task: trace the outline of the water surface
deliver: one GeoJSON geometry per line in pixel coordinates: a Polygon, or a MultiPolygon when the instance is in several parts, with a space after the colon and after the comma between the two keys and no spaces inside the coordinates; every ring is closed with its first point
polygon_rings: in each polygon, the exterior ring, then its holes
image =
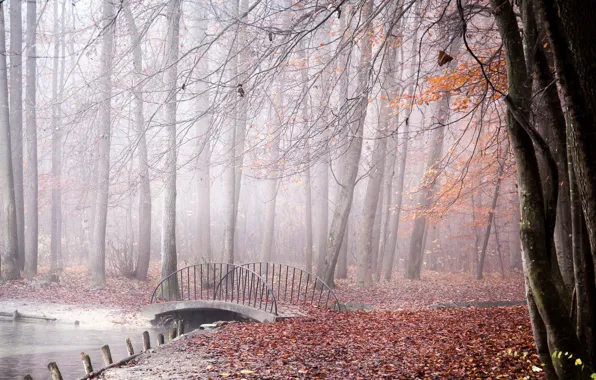
{"type": "Polygon", "coordinates": [[[113,327],[96,329],[55,322],[32,322],[24,320],[16,322],[0,318],[0,380],[5,380],[21,379],[24,375],[29,374],[36,380],[50,378],[47,364],[55,360],[65,380],[76,379],[84,376],[84,370],[80,355],[82,351],[90,355],[94,370],[103,367],[101,348],[104,344],[109,344],[114,362],[127,357],[125,342],[126,337],[131,337],[135,352],[142,351],[142,332],[147,329],[150,333],[152,346],[156,343],[158,330],[133,327],[113,327]]]}

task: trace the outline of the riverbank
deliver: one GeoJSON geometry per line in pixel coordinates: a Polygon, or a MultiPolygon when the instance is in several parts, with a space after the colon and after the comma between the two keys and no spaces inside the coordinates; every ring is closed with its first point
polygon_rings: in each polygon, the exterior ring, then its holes
{"type": "Polygon", "coordinates": [[[149,272],[148,281],[142,281],[123,277],[107,276],[106,285],[102,290],[91,287],[91,278],[85,267],[70,267],[61,272],[58,282],[47,281],[49,268],[40,268],[40,274],[34,278],[0,283],[0,313],[13,312],[17,310],[21,313],[30,315],[56,318],[57,322],[74,323],[78,321],[88,327],[97,328],[105,326],[122,325],[141,326],[147,324],[138,317],[139,310],[149,302],[149,298],[159,278],[159,269],[156,265],[152,265],[149,272]]]}
{"type": "MultiPolygon", "coordinates": [[[[22,300],[0,300],[0,315],[5,314],[13,314],[16,309],[20,318],[29,322],[51,320],[56,323],[75,324],[85,328],[98,328],[111,327],[119,325],[124,326],[148,326],[147,322],[140,319],[137,313],[128,311],[118,308],[97,307],[90,305],[89,306],[42,302],[22,300]]],[[[0,316],[0,318],[8,319],[12,319],[12,317],[0,316]]]]}

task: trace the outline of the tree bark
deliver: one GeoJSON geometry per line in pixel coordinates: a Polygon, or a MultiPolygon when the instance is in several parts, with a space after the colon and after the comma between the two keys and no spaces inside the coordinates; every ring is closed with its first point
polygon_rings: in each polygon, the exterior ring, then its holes
{"type": "Polygon", "coordinates": [[[428,217],[425,214],[429,208],[434,195],[435,185],[438,175],[438,167],[442,154],[445,126],[448,122],[449,106],[449,94],[444,94],[442,99],[438,101],[435,105],[433,120],[434,129],[431,135],[431,150],[425,168],[425,174],[422,180],[422,189],[418,198],[416,215],[411,236],[410,246],[405,274],[405,278],[419,280],[421,277],[421,272],[424,254],[423,249],[423,239],[428,217]]]}
{"type": "MultiPolygon", "coordinates": [[[[196,86],[196,91],[198,95],[196,107],[199,117],[196,123],[196,129],[199,143],[198,168],[197,176],[198,178],[197,227],[198,231],[196,233],[198,237],[197,247],[200,257],[203,262],[210,262],[213,260],[211,243],[211,212],[210,208],[211,200],[211,188],[210,165],[211,158],[210,135],[210,130],[211,118],[209,114],[209,87],[206,80],[198,80],[196,86]]],[[[197,13],[201,16],[192,30],[197,43],[204,41],[207,37],[207,12],[198,8],[197,13]]],[[[199,57],[198,69],[200,77],[203,78],[207,76],[209,71],[208,58],[208,51],[203,51],[199,57]]]]}
{"type": "Polygon", "coordinates": [[[377,213],[382,181],[382,176],[385,164],[386,138],[385,125],[382,129],[378,130],[374,144],[372,158],[371,169],[364,199],[360,231],[358,242],[359,246],[358,248],[359,256],[357,282],[359,287],[369,288],[372,284],[372,255],[375,254],[373,247],[375,216],[377,213]]]}
{"type": "MultiPolygon", "coordinates": [[[[167,132],[166,143],[167,151],[165,157],[165,176],[164,201],[162,215],[161,254],[161,275],[163,279],[177,270],[176,229],[176,174],[177,152],[176,134],[177,82],[177,66],[179,47],[179,37],[181,9],[181,0],[173,0],[168,3],[167,13],[168,25],[166,43],[167,56],[166,61],[165,83],[168,89],[166,104],[166,114],[167,132]]],[[[177,292],[178,287],[174,284],[174,288],[177,292]]]]}
{"type": "MultiPolygon", "coordinates": [[[[403,192],[405,177],[405,172],[407,161],[409,138],[409,119],[413,111],[413,107],[409,107],[406,111],[402,141],[402,146],[395,189],[395,201],[392,200],[392,207],[393,211],[390,216],[388,242],[384,256],[383,267],[385,280],[390,280],[392,276],[394,262],[396,254],[397,238],[399,230],[401,211],[403,200],[403,192]]],[[[415,78],[418,70],[418,56],[419,50],[418,29],[416,28],[413,35],[411,48],[412,56],[412,63],[409,70],[409,78],[415,78]]],[[[402,93],[407,93],[413,97],[414,89],[415,79],[411,79],[408,84],[406,89],[402,93]]],[[[415,15],[419,12],[421,6],[419,2],[414,11],[415,15]]],[[[400,63],[403,72],[403,49],[402,52],[402,58],[400,63]]]]}
{"type": "Polygon", "coordinates": [[[36,50],[37,12],[37,6],[36,1],[27,1],[27,34],[26,38],[27,54],[26,69],[27,67],[26,86],[26,100],[25,104],[26,118],[26,149],[27,169],[25,179],[26,190],[25,195],[26,211],[25,215],[25,275],[29,277],[33,277],[37,274],[38,252],[38,168],[37,143],[36,98],[36,81],[37,73],[36,50]]]}
{"type": "MultiPolygon", "coordinates": [[[[476,280],[483,280],[483,274],[484,264],[486,256],[491,230],[493,223],[494,215],[496,211],[497,204],[499,195],[501,182],[501,178],[503,174],[504,166],[504,159],[499,159],[499,167],[497,172],[496,185],[494,190],[492,199],[491,208],[488,214],[488,220],[485,233],[483,240],[482,249],[480,254],[479,263],[477,267],[476,280]]],[[[505,151],[509,151],[506,148],[505,151]]]]}
{"type": "Polygon", "coordinates": [[[537,0],[535,3],[544,20],[545,27],[555,59],[555,65],[571,123],[567,123],[567,143],[571,145],[572,158],[591,248],[593,260],[596,260],[596,149],[596,130],[594,130],[596,106],[596,74],[593,69],[593,64],[596,59],[596,51],[592,42],[596,37],[596,26],[593,21],[596,16],[596,5],[591,2],[567,1],[552,1],[537,0]]]}
{"type": "Polygon", "coordinates": [[[111,104],[112,90],[111,75],[114,52],[114,8],[111,0],[104,0],[103,4],[102,19],[103,30],[102,43],[100,92],[101,96],[100,111],[100,118],[98,134],[99,145],[98,156],[98,167],[97,194],[94,227],[93,242],[91,261],[92,283],[94,287],[105,287],[105,245],[109,192],[110,172],[111,118],[111,104]]]}
{"type": "Polygon", "coordinates": [[[371,36],[373,28],[369,19],[372,15],[373,1],[369,0],[364,6],[362,18],[367,25],[360,40],[361,62],[363,62],[358,75],[358,85],[356,103],[354,110],[350,118],[352,137],[345,161],[345,167],[342,176],[342,187],[339,200],[336,206],[329,234],[322,279],[330,286],[334,287],[334,274],[350,211],[352,203],[361,154],[364,123],[367,113],[369,90],[369,76],[371,68],[372,45],[371,36]]]}
{"type": "MultiPolygon", "coordinates": [[[[236,158],[237,138],[239,107],[237,99],[233,99],[232,112],[230,125],[224,127],[222,134],[222,141],[224,149],[228,151],[228,158],[222,177],[222,183],[224,190],[224,202],[222,209],[224,229],[223,244],[223,262],[230,263],[234,263],[234,244],[237,214],[237,192],[235,163],[237,163],[236,158]]],[[[238,44],[236,40],[231,45],[230,60],[230,74],[231,78],[237,78],[239,69],[238,66],[238,44]]],[[[232,11],[234,16],[239,17],[240,13],[240,0],[234,0],[232,4],[232,11]]],[[[234,89],[233,97],[236,90],[234,89]]]]}
{"type": "Polygon", "coordinates": [[[261,248],[262,261],[267,262],[271,262],[272,258],[271,252],[274,238],[277,195],[278,180],[279,174],[279,147],[280,139],[279,132],[283,124],[283,91],[284,93],[283,79],[279,81],[277,94],[274,95],[275,103],[272,107],[275,116],[271,115],[272,116],[268,125],[268,132],[266,148],[268,159],[268,178],[266,181],[266,200],[265,222],[261,248]]]}
{"type": "Polygon", "coordinates": [[[137,142],[139,166],[139,183],[140,187],[139,200],[139,211],[138,228],[139,232],[138,251],[138,257],[135,269],[135,278],[142,280],[146,280],[150,260],[151,240],[151,215],[152,205],[149,172],[149,168],[146,137],[145,130],[143,83],[142,70],[143,72],[143,55],[141,47],[141,42],[142,36],[140,35],[130,7],[130,1],[126,0],[123,6],[123,12],[131,32],[131,39],[134,71],[133,76],[134,116],[134,121],[138,142],[137,142]]]}
{"type": "MultiPolygon", "coordinates": [[[[235,124],[234,166],[235,174],[234,216],[235,234],[238,220],[243,168],[246,133],[248,105],[248,96],[239,97],[236,105],[237,109],[235,124]]],[[[248,78],[246,73],[249,65],[249,56],[246,51],[248,40],[245,24],[249,15],[245,15],[239,27],[237,39],[240,43],[236,46],[235,69],[235,73],[238,83],[244,85],[246,89],[248,78]]],[[[239,17],[248,11],[248,0],[238,0],[237,16],[239,17]]]]}
{"type": "Polygon", "coordinates": [[[25,255],[24,220],[24,193],[23,170],[23,128],[22,103],[23,99],[22,92],[22,42],[23,38],[22,33],[22,2],[18,0],[10,0],[10,92],[11,142],[13,158],[13,169],[15,193],[15,201],[17,220],[18,248],[18,263],[20,270],[24,269],[25,255]]]}
{"type": "Polygon", "coordinates": [[[0,137],[0,176],[3,180],[2,187],[2,194],[3,216],[2,220],[3,246],[0,273],[4,280],[14,280],[20,278],[20,269],[18,261],[18,244],[17,221],[15,199],[13,169],[12,161],[11,132],[9,109],[8,86],[6,54],[6,46],[4,4],[0,4],[0,137]]]}
{"type": "MultiPolygon", "coordinates": [[[[494,15],[503,43],[506,56],[508,85],[509,93],[506,99],[508,106],[507,126],[516,160],[518,176],[518,188],[521,210],[521,237],[524,261],[528,284],[532,296],[529,300],[533,300],[541,320],[533,316],[533,325],[536,335],[536,326],[545,326],[547,333],[550,353],[559,352],[569,352],[573,357],[586,358],[586,353],[580,345],[569,317],[569,310],[552,272],[552,266],[549,243],[553,238],[547,215],[551,210],[546,207],[534,145],[528,127],[521,124],[524,120],[528,120],[531,94],[531,83],[526,66],[521,36],[512,5],[506,0],[490,0],[494,15]]],[[[574,378],[578,376],[579,367],[574,365],[572,360],[554,354],[553,365],[559,378],[574,378]]]]}
{"type": "Polygon", "coordinates": [[[52,188],[51,197],[52,201],[51,210],[51,242],[50,265],[51,271],[56,271],[59,267],[59,260],[61,255],[62,241],[62,190],[61,186],[62,168],[62,137],[60,121],[61,119],[61,102],[59,90],[60,56],[60,48],[62,44],[62,38],[60,26],[64,24],[64,14],[60,17],[58,7],[59,1],[54,1],[54,51],[52,77],[52,188]],[[62,22],[58,22],[59,18],[62,22]]]}
{"type": "MultiPolygon", "coordinates": [[[[304,216],[305,232],[305,253],[306,271],[312,274],[313,268],[313,239],[312,204],[312,196],[310,168],[310,145],[308,139],[305,142],[305,160],[307,167],[304,173],[305,203],[305,212],[304,216]]],[[[304,124],[303,130],[307,133],[310,127],[309,118],[309,109],[310,105],[309,100],[309,84],[308,77],[309,63],[305,53],[305,48],[308,48],[307,44],[303,44],[303,46],[299,53],[299,59],[305,61],[305,65],[301,72],[303,102],[302,107],[302,121],[304,124]]]]}

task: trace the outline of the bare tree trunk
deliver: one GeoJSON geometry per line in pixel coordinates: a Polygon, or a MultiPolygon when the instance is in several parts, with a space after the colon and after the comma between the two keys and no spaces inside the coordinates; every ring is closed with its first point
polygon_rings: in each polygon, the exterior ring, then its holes
{"type": "MultiPolygon", "coordinates": [[[[483,271],[490,234],[497,205],[499,195],[501,180],[502,174],[503,176],[504,164],[503,159],[501,159],[499,163],[499,167],[497,173],[496,185],[494,190],[493,197],[491,205],[491,209],[488,214],[488,222],[485,233],[483,241],[482,249],[480,254],[479,263],[477,267],[476,279],[480,281],[483,277],[483,271]]],[[[505,149],[506,152],[509,149],[505,149]]]]}
{"type": "MultiPolygon", "coordinates": [[[[376,270],[374,274],[374,281],[379,281],[384,262],[384,257],[389,236],[389,222],[391,218],[392,209],[391,209],[393,194],[392,195],[395,170],[395,161],[397,150],[397,145],[395,148],[387,153],[387,159],[385,167],[385,172],[383,176],[383,192],[384,194],[382,206],[382,213],[383,215],[381,225],[379,247],[377,254],[376,265],[376,270]]],[[[393,142],[390,139],[388,143],[393,142]]]]}
{"type": "Polygon", "coordinates": [[[9,110],[8,87],[6,56],[6,46],[4,5],[0,3],[0,137],[0,177],[3,181],[2,186],[2,204],[3,208],[2,231],[3,235],[2,238],[3,248],[2,252],[1,273],[3,279],[8,280],[18,279],[20,276],[20,269],[18,261],[18,243],[17,222],[14,187],[14,182],[12,161],[11,132],[9,110]]]}
{"type": "MultiPolygon", "coordinates": [[[[360,42],[361,60],[362,64],[358,77],[358,85],[356,103],[353,113],[350,117],[352,138],[345,160],[345,167],[342,176],[342,187],[339,200],[336,206],[328,238],[323,275],[323,280],[330,286],[334,286],[334,273],[346,228],[352,203],[361,154],[364,123],[367,112],[369,89],[369,76],[371,68],[372,45],[371,41],[372,23],[368,23],[360,42]]],[[[369,0],[364,6],[362,18],[367,23],[372,14],[373,1],[369,0]]]]}
{"type": "MultiPolygon", "coordinates": [[[[305,216],[304,220],[305,228],[305,251],[306,271],[312,274],[313,268],[313,235],[312,212],[312,196],[310,168],[310,145],[308,139],[305,142],[305,161],[308,166],[304,172],[305,202],[305,216]]],[[[305,48],[308,48],[307,44],[303,44],[303,48],[299,51],[299,58],[305,61],[305,66],[301,71],[301,79],[303,83],[303,90],[302,121],[304,124],[303,131],[308,131],[310,126],[309,119],[309,111],[310,107],[309,98],[309,87],[308,76],[309,64],[308,59],[305,54],[305,48]]]]}
{"type": "MultiPolygon", "coordinates": [[[[210,166],[211,157],[210,136],[210,127],[211,119],[208,113],[210,104],[209,101],[209,87],[206,80],[201,80],[196,83],[197,101],[196,108],[199,118],[196,122],[196,128],[199,147],[198,164],[198,170],[197,175],[198,179],[197,226],[198,246],[197,244],[198,253],[203,262],[211,262],[213,258],[211,244],[211,189],[210,166]]],[[[202,9],[198,9],[199,19],[193,29],[194,38],[197,43],[204,41],[207,37],[207,12],[202,9]]],[[[199,59],[198,67],[200,77],[204,77],[209,73],[208,56],[208,51],[202,52],[199,59]]]]}
{"type": "Polygon", "coordinates": [[[517,194],[514,194],[515,199],[514,212],[514,216],[511,221],[511,230],[509,236],[509,270],[522,270],[522,257],[521,253],[520,230],[520,211],[519,198],[517,194]]]}
{"type": "MultiPolygon", "coordinates": [[[[340,126],[340,132],[339,141],[348,141],[348,128],[342,127],[347,121],[347,117],[342,110],[346,103],[349,96],[350,85],[349,80],[349,60],[351,52],[351,47],[340,54],[339,62],[339,66],[342,70],[339,81],[340,81],[339,97],[342,101],[339,106],[338,113],[338,122],[340,126]]],[[[348,265],[349,221],[341,244],[336,273],[336,277],[343,279],[348,278],[348,265]]],[[[339,159],[337,164],[339,176],[344,172],[344,159],[339,159]]],[[[340,198],[342,186],[340,182],[337,187],[334,202],[337,203],[340,198]]],[[[346,25],[345,17],[340,19],[339,31],[342,33],[345,31],[346,25]]],[[[326,245],[327,229],[323,232],[319,231],[323,237],[326,245]]]]}
{"type": "MultiPolygon", "coordinates": [[[[409,119],[413,111],[413,107],[409,107],[406,112],[403,133],[401,159],[399,163],[398,173],[395,194],[395,199],[391,207],[395,210],[390,214],[388,240],[383,263],[385,280],[390,280],[392,275],[395,257],[396,256],[397,236],[399,231],[399,227],[403,197],[403,191],[405,176],[405,172],[407,161],[409,138],[409,119]]],[[[418,32],[416,27],[413,35],[411,48],[412,56],[412,63],[409,70],[409,77],[415,78],[418,70],[418,57],[419,49],[418,32]]],[[[415,80],[411,79],[405,92],[412,96],[415,90],[415,80]]],[[[417,16],[421,6],[419,2],[414,12],[414,23],[416,22],[417,16]]],[[[403,64],[404,60],[402,51],[402,58],[400,63],[403,71],[403,64]]],[[[398,154],[398,150],[396,150],[396,155],[398,154]]]]}
{"type": "MultiPolygon", "coordinates": [[[[503,44],[507,62],[508,95],[506,99],[508,107],[508,131],[515,156],[518,176],[518,187],[521,209],[521,237],[525,270],[530,296],[528,302],[534,300],[538,316],[532,315],[533,326],[536,334],[536,327],[544,326],[548,337],[548,345],[555,371],[560,378],[579,378],[579,369],[572,360],[552,355],[557,352],[567,352],[575,357],[586,358],[587,354],[585,348],[581,346],[569,316],[569,298],[561,279],[556,277],[553,269],[557,264],[553,257],[554,214],[556,210],[556,191],[559,185],[556,179],[557,173],[549,163],[549,182],[542,185],[540,176],[534,143],[539,144],[541,156],[549,157],[550,151],[544,142],[527,123],[530,109],[531,95],[531,78],[526,66],[521,35],[512,4],[505,0],[491,0],[491,7],[503,44]]],[[[521,13],[525,27],[528,19],[534,14],[530,11],[521,13]]],[[[550,361],[549,355],[544,355],[547,367],[550,361]]],[[[592,372],[590,366],[586,365],[586,373],[592,372]]],[[[541,340],[537,339],[537,345],[541,344],[541,340]]]]}
{"type": "Polygon", "coordinates": [[[501,279],[505,279],[505,270],[503,257],[501,247],[499,235],[497,221],[496,223],[496,218],[493,218],[494,232],[496,247],[499,260],[500,270],[501,279]]]}
{"type": "Polygon", "coordinates": [[[359,240],[359,257],[357,282],[360,287],[370,287],[372,284],[372,269],[373,242],[374,236],[373,232],[375,219],[377,212],[382,180],[382,175],[384,171],[386,143],[385,132],[385,124],[377,133],[373,148],[372,161],[373,168],[371,170],[364,200],[359,240]]]}
{"type": "Polygon", "coordinates": [[[58,87],[59,85],[60,48],[62,43],[62,38],[60,29],[60,25],[64,23],[63,14],[60,18],[62,23],[58,23],[59,15],[58,5],[59,1],[54,1],[54,50],[52,80],[52,188],[51,197],[52,201],[51,210],[51,246],[50,263],[51,271],[56,271],[59,267],[59,259],[61,255],[62,243],[62,190],[61,186],[62,168],[62,134],[60,122],[61,116],[61,101],[58,87]]]}
{"type": "Polygon", "coordinates": [[[385,198],[383,182],[384,168],[383,169],[383,173],[381,173],[381,181],[376,210],[372,233],[372,242],[370,259],[369,263],[370,268],[368,276],[372,280],[376,273],[378,265],[378,253],[380,245],[381,233],[381,225],[383,221],[383,199],[385,198]]]}
{"type": "Polygon", "coordinates": [[[104,0],[102,16],[103,34],[102,40],[100,94],[101,94],[99,132],[98,171],[98,181],[93,240],[93,246],[91,252],[91,261],[92,283],[94,287],[105,287],[105,243],[108,207],[110,173],[111,114],[111,102],[112,90],[111,75],[114,50],[114,8],[111,0],[104,0]]]}
{"type": "Polygon", "coordinates": [[[15,0],[11,0],[10,5],[10,91],[11,142],[13,158],[13,169],[16,213],[17,217],[18,249],[18,264],[21,271],[24,267],[25,257],[24,220],[24,194],[23,171],[23,131],[22,126],[23,122],[22,109],[22,42],[23,38],[22,33],[22,2],[15,0]]]}
{"type": "Polygon", "coordinates": [[[346,232],[344,233],[344,237],[341,246],[337,265],[336,276],[337,279],[344,279],[348,278],[348,250],[350,230],[350,221],[348,220],[346,227],[346,232]]]}
{"type": "Polygon", "coordinates": [[[315,179],[314,184],[316,188],[316,198],[315,196],[317,214],[316,233],[316,244],[317,276],[322,277],[323,273],[329,228],[328,224],[329,212],[329,169],[328,154],[326,154],[319,162],[318,166],[320,173],[315,179]]]}
{"type": "Polygon", "coordinates": [[[266,262],[270,262],[272,258],[271,254],[275,227],[275,219],[279,170],[279,147],[280,139],[279,132],[283,123],[283,94],[284,88],[283,83],[283,79],[280,80],[278,91],[275,95],[275,103],[272,107],[276,117],[272,117],[268,127],[268,141],[266,148],[268,158],[269,176],[267,183],[265,221],[264,230],[261,248],[262,261],[266,262]]]}
{"type": "Polygon", "coordinates": [[[445,124],[448,122],[449,104],[449,95],[445,94],[435,105],[433,120],[434,129],[431,135],[431,150],[424,171],[425,174],[422,180],[422,189],[418,198],[416,215],[413,228],[405,274],[405,278],[410,279],[420,279],[423,260],[423,239],[427,222],[427,218],[424,214],[429,209],[434,193],[434,189],[438,174],[437,168],[441,158],[443,145],[445,124]]]}
{"type": "MultiPolygon", "coordinates": [[[[240,211],[240,200],[243,169],[245,144],[247,127],[248,97],[243,95],[238,100],[236,105],[234,155],[234,168],[235,172],[234,193],[234,234],[236,235],[242,231],[238,229],[238,218],[240,211]]],[[[245,50],[248,43],[248,39],[246,29],[244,25],[247,21],[247,15],[242,18],[238,31],[234,61],[235,68],[234,69],[235,77],[239,85],[243,85],[246,92],[246,87],[248,79],[247,72],[249,64],[249,56],[245,50]]],[[[248,0],[238,0],[237,16],[239,17],[248,11],[248,0]]],[[[239,235],[234,238],[239,239],[239,235]]]]}
{"type": "Polygon", "coordinates": [[[36,1],[27,1],[27,34],[26,38],[27,52],[26,101],[25,105],[26,115],[26,134],[27,168],[25,182],[26,187],[25,200],[27,212],[25,214],[25,275],[31,278],[37,274],[38,252],[38,169],[37,146],[36,100],[36,79],[37,75],[36,54],[37,9],[36,1]]]}
{"type": "MultiPolygon", "coordinates": [[[[239,108],[238,101],[234,98],[232,108],[231,125],[225,126],[222,135],[222,141],[224,149],[228,151],[229,159],[222,175],[222,182],[224,190],[224,204],[222,208],[222,212],[224,220],[223,253],[223,261],[229,263],[234,263],[234,243],[237,215],[237,199],[236,172],[235,167],[236,163],[237,133],[239,126],[238,118],[239,114],[239,108]]],[[[238,43],[236,38],[231,47],[230,57],[230,74],[231,78],[237,78],[239,69],[238,66],[238,43]]],[[[234,0],[232,6],[232,11],[235,16],[239,17],[240,0],[234,0]]]]}
{"type": "MultiPolygon", "coordinates": [[[[424,253],[422,250],[424,232],[426,228],[427,218],[424,214],[429,208],[434,196],[435,187],[438,174],[438,167],[442,155],[445,127],[449,121],[450,94],[448,91],[443,93],[441,99],[436,102],[433,112],[432,123],[434,129],[431,135],[431,150],[425,167],[424,176],[422,180],[422,190],[419,195],[418,202],[418,206],[414,223],[406,267],[405,278],[410,279],[420,279],[424,253]]],[[[459,38],[452,42],[450,53],[452,57],[456,56],[460,46],[459,38]]],[[[444,24],[441,26],[443,36],[447,34],[444,24]]],[[[452,67],[456,64],[456,60],[448,64],[452,67]]]]}
{"type": "MultiPolygon", "coordinates": [[[[572,161],[572,152],[568,152],[568,161],[570,200],[571,230],[574,277],[574,281],[576,300],[575,305],[570,306],[576,310],[576,321],[575,319],[576,333],[580,342],[587,350],[590,353],[589,362],[592,366],[596,363],[596,332],[594,328],[595,308],[595,303],[594,296],[596,293],[595,285],[594,264],[591,254],[584,218],[572,161]]],[[[570,150],[570,145],[567,145],[567,149],[570,150]]]]}
{"type": "Polygon", "coordinates": [[[181,0],[173,0],[168,3],[167,14],[168,23],[166,43],[166,49],[167,53],[166,60],[165,82],[168,89],[166,104],[166,114],[167,132],[166,143],[167,149],[165,167],[165,179],[164,200],[162,216],[161,251],[161,275],[163,279],[177,270],[176,229],[176,173],[177,151],[176,134],[177,82],[177,66],[179,47],[179,37],[181,6],[181,0]]]}
{"type": "Polygon", "coordinates": [[[138,227],[139,231],[138,254],[138,259],[135,269],[135,278],[142,280],[146,280],[150,260],[151,240],[151,213],[152,207],[147,146],[145,130],[144,105],[143,90],[144,92],[142,75],[143,67],[143,56],[141,46],[141,42],[142,36],[140,35],[131,11],[129,0],[126,0],[123,6],[123,12],[131,32],[131,37],[134,71],[133,85],[134,105],[134,120],[138,141],[137,145],[138,149],[140,191],[139,196],[139,212],[138,227]]]}

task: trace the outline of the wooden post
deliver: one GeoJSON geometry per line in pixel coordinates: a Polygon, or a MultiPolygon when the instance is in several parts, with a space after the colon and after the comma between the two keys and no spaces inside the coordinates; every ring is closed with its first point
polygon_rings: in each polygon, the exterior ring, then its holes
{"type": "Polygon", "coordinates": [[[171,341],[176,338],[177,330],[175,327],[172,327],[169,331],[169,340],[171,341]]]}
{"type": "Polygon", "coordinates": [[[30,376],[32,375],[26,374],[28,375],[23,376],[22,380],[32,380],[34,379],[30,376]]]}
{"type": "Polygon", "coordinates": [[[160,346],[164,344],[164,335],[160,333],[157,336],[157,342],[158,346],[160,346]]]}
{"type": "Polygon", "coordinates": [[[52,362],[47,365],[49,372],[50,370],[52,380],[63,380],[62,376],[58,367],[56,363],[54,362],[52,362]]]}
{"type": "Polygon", "coordinates": [[[184,333],[184,322],[183,320],[179,320],[177,326],[177,336],[182,336],[184,333]]]}
{"type": "Polygon", "coordinates": [[[84,352],[81,352],[81,360],[83,361],[85,372],[88,375],[93,372],[93,369],[89,355],[84,352]]]}
{"type": "Polygon", "coordinates": [[[113,362],[109,346],[108,345],[104,345],[101,349],[103,359],[106,366],[111,365],[113,362]]]}
{"type": "Polygon", "coordinates": [[[151,347],[150,342],[150,337],[148,331],[144,331],[143,334],[143,349],[144,351],[148,351],[151,347]]]}
{"type": "Polygon", "coordinates": [[[130,338],[127,338],[126,340],[126,344],[128,356],[130,356],[134,355],[134,349],[131,341],[130,338]]]}

